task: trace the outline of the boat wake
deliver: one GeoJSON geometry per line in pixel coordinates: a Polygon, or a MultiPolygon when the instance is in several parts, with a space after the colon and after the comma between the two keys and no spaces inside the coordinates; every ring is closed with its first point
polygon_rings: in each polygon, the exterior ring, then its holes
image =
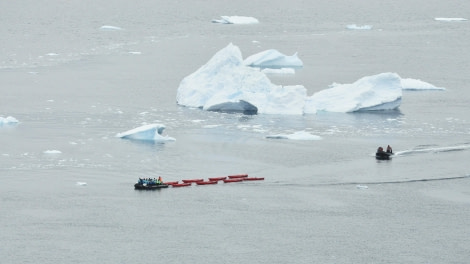
{"type": "Polygon", "coordinates": [[[414,149],[401,151],[395,152],[395,156],[403,156],[415,154],[420,153],[440,153],[445,152],[460,151],[464,151],[470,149],[470,144],[466,144],[462,145],[445,147],[431,147],[421,148],[419,147],[414,149]]]}

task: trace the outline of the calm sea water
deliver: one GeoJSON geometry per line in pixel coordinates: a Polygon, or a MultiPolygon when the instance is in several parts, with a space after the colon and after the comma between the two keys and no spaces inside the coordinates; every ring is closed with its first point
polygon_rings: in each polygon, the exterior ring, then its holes
{"type": "Polygon", "coordinates": [[[0,263],[467,263],[469,259],[470,171],[468,164],[470,149],[469,90],[470,55],[468,49],[470,23],[434,21],[435,17],[467,17],[470,3],[459,1],[396,1],[391,3],[335,1],[326,3],[319,1],[251,1],[185,2],[141,1],[131,4],[126,1],[6,1],[0,4],[0,50],[0,116],[13,116],[21,122],[17,125],[0,127],[0,263]],[[447,89],[443,91],[404,92],[401,110],[389,112],[341,114],[333,113],[299,116],[266,115],[248,116],[207,112],[176,106],[176,91],[180,81],[209,60],[211,56],[231,42],[240,47],[244,57],[273,47],[286,54],[299,53],[305,67],[292,76],[269,76],[275,84],[303,84],[312,93],[326,88],[333,82],[350,83],[362,77],[384,72],[395,72],[404,78],[419,79],[447,89]],[[241,173],[265,178],[264,181],[172,188],[151,192],[134,191],[133,186],[138,177],[162,177],[167,181],[222,176],[241,173]],[[160,123],[166,126],[165,134],[177,139],[173,142],[150,144],[118,139],[114,135],[146,123],[160,123]],[[260,20],[259,25],[222,25],[209,22],[221,15],[253,16],[260,20]],[[266,140],[267,135],[292,133],[304,130],[322,137],[320,141],[266,140]],[[376,161],[373,156],[377,146],[391,144],[398,156],[389,161],[376,161]],[[348,24],[373,25],[371,30],[346,30],[348,24]],[[104,25],[120,27],[118,31],[99,30],[104,25]],[[59,154],[48,154],[47,150],[60,150],[59,154]]]}

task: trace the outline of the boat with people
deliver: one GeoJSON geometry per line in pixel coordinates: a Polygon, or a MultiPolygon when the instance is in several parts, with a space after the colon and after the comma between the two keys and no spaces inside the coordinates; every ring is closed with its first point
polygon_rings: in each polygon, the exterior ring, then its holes
{"type": "Polygon", "coordinates": [[[169,187],[169,184],[165,184],[161,181],[161,177],[157,178],[159,179],[153,178],[139,178],[138,182],[134,184],[134,188],[137,190],[154,190],[158,189],[167,188],[169,187]]]}
{"type": "Polygon", "coordinates": [[[384,151],[382,147],[380,147],[378,148],[375,156],[377,160],[388,160],[394,155],[391,147],[388,144],[386,152],[384,151]]]}

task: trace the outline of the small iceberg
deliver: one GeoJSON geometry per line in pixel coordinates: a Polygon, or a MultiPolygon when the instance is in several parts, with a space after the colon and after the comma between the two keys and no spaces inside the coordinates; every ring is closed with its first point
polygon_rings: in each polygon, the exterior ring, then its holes
{"type": "Polygon", "coordinates": [[[356,185],[356,188],[359,189],[368,189],[368,186],[364,185],[356,185]]]}
{"type": "Polygon", "coordinates": [[[401,104],[402,93],[401,80],[400,76],[395,73],[382,73],[372,76],[364,77],[351,84],[334,84],[328,89],[320,91],[307,98],[305,108],[305,113],[317,113],[318,111],[337,112],[341,112],[345,113],[349,112],[362,111],[391,110],[398,108],[401,104]]]}
{"type": "Polygon", "coordinates": [[[119,31],[123,29],[121,28],[116,26],[104,25],[105,26],[101,26],[100,29],[100,30],[105,31],[119,31]]]}
{"type": "Polygon", "coordinates": [[[322,140],[322,137],[316,135],[312,135],[311,133],[304,131],[299,131],[292,134],[284,134],[270,135],[266,136],[266,138],[271,139],[281,139],[300,140],[322,140]]]}
{"type": "Polygon", "coordinates": [[[361,25],[361,26],[354,24],[349,24],[351,25],[347,25],[346,28],[352,30],[371,30],[372,28],[372,26],[370,25],[361,25]]]}
{"type": "Polygon", "coordinates": [[[13,124],[17,124],[19,121],[15,118],[11,116],[9,116],[5,118],[0,116],[0,126],[5,125],[13,124]]]}
{"type": "Polygon", "coordinates": [[[288,56],[274,49],[270,49],[250,56],[243,61],[243,64],[247,66],[262,68],[271,68],[275,69],[284,68],[299,68],[303,67],[303,63],[298,57],[297,53],[293,54],[292,56],[288,56]]]}
{"type": "Polygon", "coordinates": [[[424,90],[445,90],[445,88],[441,87],[437,87],[429,83],[420,80],[418,79],[405,78],[401,79],[401,85],[403,90],[411,90],[415,91],[424,90]]]}
{"type": "Polygon", "coordinates": [[[58,150],[47,150],[42,152],[45,154],[61,154],[62,152],[58,150]]]}
{"type": "Polygon", "coordinates": [[[144,125],[127,131],[122,133],[117,133],[116,137],[127,139],[139,140],[146,141],[158,141],[162,142],[167,141],[175,141],[175,139],[171,137],[167,136],[163,136],[162,133],[165,128],[165,126],[161,124],[147,124],[149,125],[144,125]]]}
{"type": "Polygon", "coordinates": [[[437,21],[446,21],[450,22],[455,21],[467,21],[467,19],[465,18],[451,18],[439,17],[435,17],[437,18],[433,18],[437,21]]]}
{"type": "Polygon", "coordinates": [[[76,185],[79,186],[87,186],[87,183],[85,182],[77,182],[76,185]]]}
{"type": "Polygon", "coordinates": [[[257,19],[253,17],[239,16],[221,16],[221,18],[219,19],[213,19],[212,21],[213,23],[230,24],[255,24],[259,23],[258,19],[257,19]]]}

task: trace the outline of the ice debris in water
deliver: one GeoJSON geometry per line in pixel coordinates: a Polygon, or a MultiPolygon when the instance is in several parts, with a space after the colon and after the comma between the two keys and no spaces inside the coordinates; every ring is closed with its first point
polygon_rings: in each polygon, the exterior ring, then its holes
{"type": "Polygon", "coordinates": [[[212,21],[213,23],[230,24],[255,24],[259,23],[258,19],[257,19],[253,17],[239,16],[221,16],[221,18],[219,19],[213,19],[212,21]]]}
{"type": "Polygon", "coordinates": [[[452,18],[440,17],[436,17],[435,20],[438,21],[467,21],[467,19],[465,18],[452,18]]]}
{"type": "Polygon", "coordinates": [[[360,26],[355,24],[351,24],[346,26],[347,29],[356,30],[368,30],[372,29],[372,26],[370,25],[362,25],[360,26]]]}
{"type": "Polygon", "coordinates": [[[77,182],[76,185],[79,186],[85,186],[88,184],[85,182],[77,182]]]}
{"type": "Polygon", "coordinates": [[[104,25],[105,26],[101,26],[100,29],[100,30],[105,31],[118,31],[123,29],[121,28],[116,26],[104,25]]]}
{"type": "Polygon", "coordinates": [[[42,153],[47,154],[58,154],[63,153],[61,151],[57,150],[47,150],[42,153]]]}
{"type": "Polygon", "coordinates": [[[174,141],[175,139],[171,137],[167,136],[163,136],[162,133],[165,128],[165,126],[161,124],[147,124],[149,125],[144,125],[127,131],[122,133],[119,133],[115,136],[118,137],[128,139],[148,141],[174,141]]]}
{"type": "Polygon", "coordinates": [[[368,186],[364,185],[356,185],[356,188],[359,189],[368,189],[368,186]]]}

